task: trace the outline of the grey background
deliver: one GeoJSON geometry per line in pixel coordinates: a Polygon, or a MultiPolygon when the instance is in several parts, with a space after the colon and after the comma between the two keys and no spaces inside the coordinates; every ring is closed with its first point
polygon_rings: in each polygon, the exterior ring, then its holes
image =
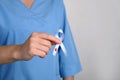
{"type": "Polygon", "coordinates": [[[69,21],[70,23],[73,34],[77,48],[79,52],[80,59],[83,67],[83,71],[79,74],[76,76],[76,80],[120,80],[120,57],[120,0],[64,0],[65,2],[66,7],[69,21]]]}

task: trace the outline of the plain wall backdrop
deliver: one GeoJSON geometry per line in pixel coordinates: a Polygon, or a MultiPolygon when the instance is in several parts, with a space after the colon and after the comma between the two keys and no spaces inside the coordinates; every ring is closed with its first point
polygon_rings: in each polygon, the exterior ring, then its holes
{"type": "Polygon", "coordinates": [[[68,16],[69,22],[71,26],[71,30],[72,30],[75,41],[79,54],[81,62],[83,67],[83,71],[79,74],[77,75],[75,80],[120,80],[120,38],[120,0],[64,0],[68,16]]]}

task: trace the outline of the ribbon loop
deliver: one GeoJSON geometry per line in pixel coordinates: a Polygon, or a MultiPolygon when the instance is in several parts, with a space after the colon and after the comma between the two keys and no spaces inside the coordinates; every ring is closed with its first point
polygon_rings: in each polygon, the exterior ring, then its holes
{"type": "Polygon", "coordinates": [[[63,43],[62,42],[64,38],[64,34],[62,29],[59,29],[58,33],[55,35],[60,41],[61,39],[61,44],[56,44],[54,49],[53,53],[54,57],[57,53],[60,46],[65,56],[67,56],[67,52],[65,47],[63,43]]]}

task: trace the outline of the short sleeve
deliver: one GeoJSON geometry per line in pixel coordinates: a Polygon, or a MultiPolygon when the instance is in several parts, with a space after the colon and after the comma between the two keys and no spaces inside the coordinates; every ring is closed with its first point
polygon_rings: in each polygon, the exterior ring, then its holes
{"type": "Polygon", "coordinates": [[[67,56],[63,54],[65,53],[63,52],[61,48],[59,51],[59,65],[60,67],[59,68],[60,72],[60,76],[64,78],[68,77],[73,76],[80,72],[82,69],[80,62],[80,61],[77,50],[75,44],[71,31],[68,21],[66,17],[66,13],[64,9],[64,17],[63,24],[64,38],[63,43],[65,47],[67,52],[67,56]]]}

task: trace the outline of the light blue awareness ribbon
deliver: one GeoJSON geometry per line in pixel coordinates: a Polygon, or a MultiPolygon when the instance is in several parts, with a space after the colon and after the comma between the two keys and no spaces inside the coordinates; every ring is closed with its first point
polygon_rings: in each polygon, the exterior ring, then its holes
{"type": "Polygon", "coordinates": [[[60,44],[56,44],[54,49],[53,52],[54,57],[57,53],[60,46],[65,56],[67,56],[67,52],[65,47],[62,41],[63,41],[64,37],[64,34],[62,29],[59,29],[57,34],[54,36],[56,37],[62,42],[60,44]]]}

